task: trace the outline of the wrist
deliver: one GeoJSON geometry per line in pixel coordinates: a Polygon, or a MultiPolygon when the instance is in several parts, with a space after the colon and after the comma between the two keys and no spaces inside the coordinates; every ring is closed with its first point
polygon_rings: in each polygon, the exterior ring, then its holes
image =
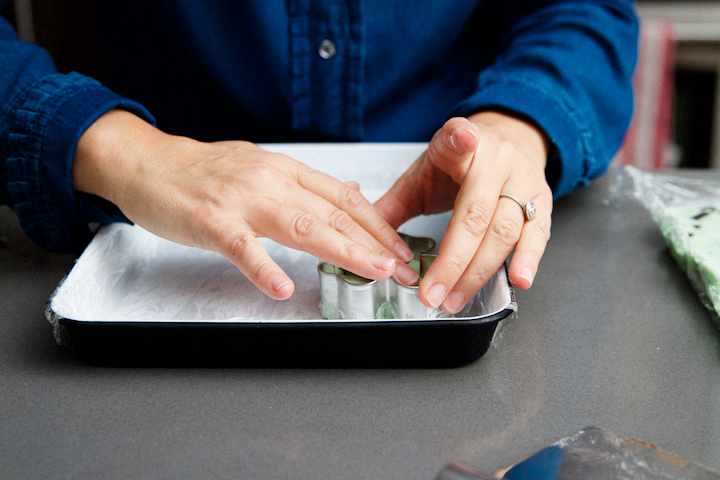
{"type": "Polygon", "coordinates": [[[125,110],[115,109],[109,111],[95,121],[80,137],[74,150],[72,177],[74,190],[95,195],[120,206],[121,192],[125,190],[127,180],[131,179],[134,171],[138,168],[138,160],[142,158],[141,151],[145,145],[164,134],[144,120],[125,110]]]}

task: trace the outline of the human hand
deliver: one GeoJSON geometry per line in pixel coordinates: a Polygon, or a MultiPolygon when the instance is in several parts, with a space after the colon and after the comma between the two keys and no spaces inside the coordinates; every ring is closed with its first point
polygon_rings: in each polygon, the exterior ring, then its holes
{"type": "Polygon", "coordinates": [[[263,292],[275,299],[285,299],[292,295],[294,288],[292,281],[270,257],[257,238],[268,237],[283,245],[308,252],[324,260],[367,278],[384,280],[394,273],[402,283],[417,281],[417,274],[403,262],[412,260],[412,252],[354,185],[347,185],[286,156],[266,151],[251,143],[237,141],[205,143],[165,134],[128,112],[116,109],[104,115],[83,134],[78,142],[73,162],[73,183],[76,190],[98,195],[114,203],[132,221],[159,236],[181,244],[218,252],[234,264],[263,292]]]}
{"type": "Polygon", "coordinates": [[[393,228],[418,215],[439,213],[450,209],[454,211],[435,260],[420,285],[419,296],[425,305],[434,308],[441,306],[447,312],[458,313],[503,264],[511,252],[515,250],[509,268],[510,281],[518,288],[526,289],[531,286],[550,235],[552,204],[552,193],[544,174],[548,148],[543,134],[535,127],[514,117],[496,112],[481,112],[470,117],[450,119],[434,136],[427,149],[384,196],[374,206],[393,228]],[[537,207],[537,216],[526,222],[522,208],[512,199],[499,196],[508,192],[526,203],[532,200],[537,207]]]}

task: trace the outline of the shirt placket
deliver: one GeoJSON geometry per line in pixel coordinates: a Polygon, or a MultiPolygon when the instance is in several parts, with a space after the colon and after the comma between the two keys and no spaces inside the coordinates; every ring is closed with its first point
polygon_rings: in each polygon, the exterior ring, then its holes
{"type": "Polygon", "coordinates": [[[340,2],[329,0],[290,0],[290,43],[292,78],[292,126],[298,141],[361,141],[363,137],[362,91],[364,75],[364,35],[362,12],[362,0],[340,2]]]}

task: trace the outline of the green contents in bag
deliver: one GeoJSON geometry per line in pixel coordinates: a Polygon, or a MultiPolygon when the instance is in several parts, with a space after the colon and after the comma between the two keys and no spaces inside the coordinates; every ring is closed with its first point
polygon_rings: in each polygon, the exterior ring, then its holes
{"type": "Polygon", "coordinates": [[[686,273],[707,307],[720,314],[720,204],[716,205],[698,206],[668,207],[665,215],[660,222],[660,228],[663,235],[670,246],[673,255],[678,264],[686,273]]]}

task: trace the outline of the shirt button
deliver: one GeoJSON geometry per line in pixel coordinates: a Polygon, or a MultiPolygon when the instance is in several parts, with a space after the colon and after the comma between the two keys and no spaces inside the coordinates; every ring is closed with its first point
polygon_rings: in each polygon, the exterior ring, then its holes
{"type": "Polygon", "coordinates": [[[319,47],[318,52],[321,58],[326,59],[330,59],[336,55],[337,51],[337,47],[335,43],[330,40],[326,39],[321,42],[319,47]]]}

